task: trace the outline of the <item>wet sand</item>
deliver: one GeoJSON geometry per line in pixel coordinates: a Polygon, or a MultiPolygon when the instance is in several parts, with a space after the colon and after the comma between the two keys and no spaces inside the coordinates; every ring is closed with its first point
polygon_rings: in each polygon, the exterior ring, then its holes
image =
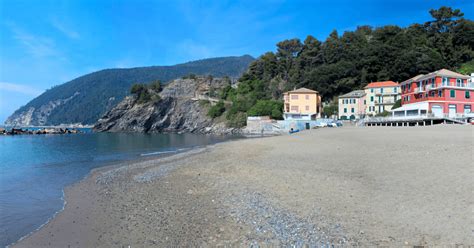
{"type": "Polygon", "coordinates": [[[428,127],[361,127],[327,128],[302,132],[292,135],[233,141],[169,157],[94,170],[87,178],[65,190],[66,209],[37,231],[12,247],[140,247],[203,246],[298,245],[318,245],[329,244],[351,246],[473,245],[474,173],[473,150],[474,130],[472,126],[441,125],[428,127]]]}

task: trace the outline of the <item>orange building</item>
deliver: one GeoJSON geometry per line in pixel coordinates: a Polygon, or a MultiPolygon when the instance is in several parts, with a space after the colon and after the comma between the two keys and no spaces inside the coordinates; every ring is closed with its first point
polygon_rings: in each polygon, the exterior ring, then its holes
{"type": "Polygon", "coordinates": [[[320,116],[322,108],[321,105],[321,97],[317,91],[312,90],[305,88],[300,88],[295,90],[286,92],[284,94],[284,107],[283,116],[285,120],[313,120],[320,116]]]}

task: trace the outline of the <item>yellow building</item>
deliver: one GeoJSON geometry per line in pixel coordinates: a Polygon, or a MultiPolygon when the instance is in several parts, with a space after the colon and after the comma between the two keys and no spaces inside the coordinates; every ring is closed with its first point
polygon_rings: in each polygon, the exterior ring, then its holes
{"type": "Polygon", "coordinates": [[[366,115],[375,115],[379,113],[383,113],[385,111],[390,111],[395,102],[399,99],[401,94],[400,85],[392,81],[386,81],[382,82],[374,82],[370,83],[365,87],[366,99],[366,115]]]}
{"type": "Polygon", "coordinates": [[[300,88],[295,90],[286,92],[284,94],[284,107],[283,116],[285,120],[313,120],[320,116],[321,110],[321,98],[318,92],[316,91],[305,88],[300,88]]]}

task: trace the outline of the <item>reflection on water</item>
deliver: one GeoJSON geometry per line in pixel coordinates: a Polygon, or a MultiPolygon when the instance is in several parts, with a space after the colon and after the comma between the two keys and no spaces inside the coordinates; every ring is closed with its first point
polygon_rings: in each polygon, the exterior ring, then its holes
{"type": "Polygon", "coordinates": [[[0,246],[5,246],[36,229],[62,208],[62,189],[66,186],[83,178],[91,169],[114,162],[139,158],[145,156],[154,156],[181,151],[195,147],[211,144],[229,139],[229,137],[188,134],[137,134],[85,133],[87,134],[63,135],[36,135],[0,136],[0,246]]]}

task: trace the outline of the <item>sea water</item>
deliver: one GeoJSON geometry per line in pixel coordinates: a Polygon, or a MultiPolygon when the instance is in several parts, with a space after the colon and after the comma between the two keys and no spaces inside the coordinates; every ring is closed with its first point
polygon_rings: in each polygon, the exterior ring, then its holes
{"type": "Polygon", "coordinates": [[[13,243],[37,229],[63,208],[63,188],[81,179],[94,168],[119,162],[147,157],[167,155],[194,148],[216,143],[230,139],[230,137],[189,134],[137,134],[115,133],[95,133],[89,132],[84,134],[44,135],[32,135],[0,136],[0,248],[13,243]]]}

